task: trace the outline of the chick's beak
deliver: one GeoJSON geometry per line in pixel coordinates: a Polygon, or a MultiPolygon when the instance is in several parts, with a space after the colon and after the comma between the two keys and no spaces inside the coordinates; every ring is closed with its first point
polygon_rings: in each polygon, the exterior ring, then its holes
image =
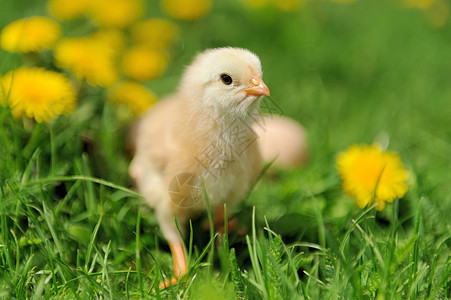
{"type": "Polygon", "coordinates": [[[270,91],[269,89],[260,77],[254,74],[253,75],[250,81],[250,87],[245,89],[244,90],[249,97],[249,95],[258,96],[268,96],[270,95],[270,91]]]}

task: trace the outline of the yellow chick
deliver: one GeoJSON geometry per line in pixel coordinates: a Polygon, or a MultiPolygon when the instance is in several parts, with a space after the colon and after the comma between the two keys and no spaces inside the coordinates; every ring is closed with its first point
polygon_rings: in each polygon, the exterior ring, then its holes
{"type": "Polygon", "coordinates": [[[187,272],[187,263],[183,246],[175,221],[175,217],[183,233],[187,221],[193,216],[206,210],[206,195],[212,208],[236,202],[243,198],[261,171],[262,160],[257,141],[258,136],[251,127],[257,117],[260,97],[269,95],[270,91],[263,81],[260,60],[256,55],[244,49],[236,48],[219,48],[208,50],[198,55],[184,73],[177,91],[153,106],[151,110],[140,119],[135,132],[134,143],[135,154],[128,171],[136,184],[139,191],[146,199],[149,205],[154,208],[162,231],[169,244],[173,258],[173,270],[175,278],[162,284],[161,288],[170,285],[187,272]]]}
{"type": "Polygon", "coordinates": [[[263,160],[266,163],[272,162],[272,167],[278,169],[293,169],[303,167],[307,162],[309,154],[307,143],[307,133],[303,126],[296,121],[287,117],[278,115],[262,115],[260,121],[253,124],[253,129],[259,137],[258,141],[263,160]]]}

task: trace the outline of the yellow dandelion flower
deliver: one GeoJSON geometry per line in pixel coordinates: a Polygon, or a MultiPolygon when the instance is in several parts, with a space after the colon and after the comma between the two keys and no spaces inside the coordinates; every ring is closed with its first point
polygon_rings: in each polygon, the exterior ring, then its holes
{"type": "Polygon", "coordinates": [[[0,43],[2,48],[11,52],[38,52],[43,50],[52,48],[61,35],[61,28],[59,24],[49,18],[43,17],[31,17],[17,20],[4,27],[1,33],[0,43]]]}
{"type": "Polygon", "coordinates": [[[102,29],[90,35],[90,38],[94,39],[112,49],[114,49],[114,51],[117,55],[125,46],[126,42],[126,38],[123,31],[116,29],[102,29]]]}
{"type": "Polygon", "coordinates": [[[99,27],[111,27],[124,28],[130,25],[139,19],[142,15],[144,11],[144,4],[142,0],[93,0],[91,4],[91,8],[89,14],[99,27]]]}
{"type": "Polygon", "coordinates": [[[91,0],[49,0],[47,3],[47,9],[51,15],[61,20],[70,20],[75,19],[84,15],[88,12],[90,6],[91,0]]]}
{"type": "Polygon", "coordinates": [[[161,3],[162,9],[170,16],[175,19],[189,21],[195,20],[200,18],[207,14],[210,11],[212,4],[211,0],[162,0],[161,3]]]}
{"type": "Polygon", "coordinates": [[[131,34],[132,38],[135,43],[145,44],[157,48],[163,48],[167,47],[172,44],[176,41],[179,35],[179,31],[178,26],[174,23],[168,20],[159,18],[153,18],[144,20],[134,25],[131,29],[131,34]]]}
{"type": "Polygon", "coordinates": [[[118,78],[118,73],[116,67],[116,59],[118,55],[115,43],[109,43],[107,39],[98,38],[97,35],[75,38],[67,38],[63,39],[56,45],[54,54],[57,66],[70,70],[78,79],[86,79],[88,83],[94,86],[109,86],[116,82],[118,78]]]}
{"type": "Polygon", "coordinates": [[[139,115],[146,111],[146,110],[158,100],[157,96],[151,91],[143,85],[139,83],[131,81],[126,81],[128,82],[123,82],[111,88],[108,93],[108,100],[115,104],[120,105],[126,105],[129,109],[134,115],[139,115]]]}
{"type": "Polygon", "coordinates": [[[338,155],[336,162],[341,177],[343,182],[343,190],[355,199],[358,206],[362,208],[374,202],[378,204],[376,208],[381,211],[385,206],[385,202],[391,202],[396,198],[400,198],[404,196],[407,190],[406,181],[408,177],[408,173],[404,168],[399,156],[392,152],[387,151],[383,152],[378,146],[362,146],[354,145],[344,152],[338,155]]]}
{"type": "Polygon", "coordinates": [[[12,109],[12,113],[14,117],[19,118],[25,114],[28,118],[33,118],[38,122],[48,122],[57,115],[70,113],[74,110],[76,101],[76,94],[68,79],[63,74],[41,68],[22,67],[16,70],[11,71],[0,78],[0,97],[6,101],[12,109]]]}
{"type": "Polygon", "coordinates": [[[123,56],[121,64],[123,74],[130,78],[135,80],[142,81],[151,80],[161,76],[166,69],[168,62],[168,58],[162,51],[154,49],[144,46],[134,46],[126,51],[123,56]]]}

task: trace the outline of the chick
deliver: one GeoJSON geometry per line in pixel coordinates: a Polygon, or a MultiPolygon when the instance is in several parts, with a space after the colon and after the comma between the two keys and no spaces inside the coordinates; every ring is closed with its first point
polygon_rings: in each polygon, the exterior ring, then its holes
{"type": "Polygon", "coordinates": [[[208,50],[198,55],[184,73],[177,91],[155,105],[138,123],[134,140],[135,154],[129,168],[129,172],[140,192],[155,210],[160,227],[169,244],[173,258],[173,270],[175,278],[170,281],[163,283],[163,287],[173,283],[187,272],[187,263],[182,241],[175,221],[175,217],[183,234],[187,220],[206,209],[205,193],[212,208],[236,202],[242,199],[261,171],[262,160],[257,141],[258,136],[251,128],[257,117],[260,97],[269,95],[270,91],[263,81],[260,59],[248,50],[237,48],[218,48],[208,50]]]}
{"type": "Polygon", "coordinates": [[[307,144],[307,133],[303,126],[296,121],[285,116],[273,115],[263,115],[259,122],[254,123],[253,128],[256,133],[259,137],[258,141],[263,159],[264,163],[272,163],[271,166],[277,169],[294,169],[302,167],[307,163],[309,152],[307,144]]]}

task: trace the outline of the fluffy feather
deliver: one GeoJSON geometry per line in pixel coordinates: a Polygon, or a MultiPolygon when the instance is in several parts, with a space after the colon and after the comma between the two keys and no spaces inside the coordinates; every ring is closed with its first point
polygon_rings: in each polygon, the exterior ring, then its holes
{"type": "Polygon", "coordinates": [[[183,275],[187,268],[179,235],[173,217],[176,217],[182,229],[189,218],[205,209],[205,202],[200,192],[204,186],[212,207],[241,200],[261,170],[261,158],[252,124],[258,111],[259,98],[270,93],[262,79],[261,63],[257,56],[247,50],[236,48],[218,48],[205,51],[198,55],[190,66],[185,70],[176,93],[164,99],[157,104],[139,121],[136,133],[134,148],[136,152],[130,166],[130,175],[134,179],[139,190],[156,212],[161,229],[171,248],[174,259],[174,272],[176,277],[183,275]]]}

